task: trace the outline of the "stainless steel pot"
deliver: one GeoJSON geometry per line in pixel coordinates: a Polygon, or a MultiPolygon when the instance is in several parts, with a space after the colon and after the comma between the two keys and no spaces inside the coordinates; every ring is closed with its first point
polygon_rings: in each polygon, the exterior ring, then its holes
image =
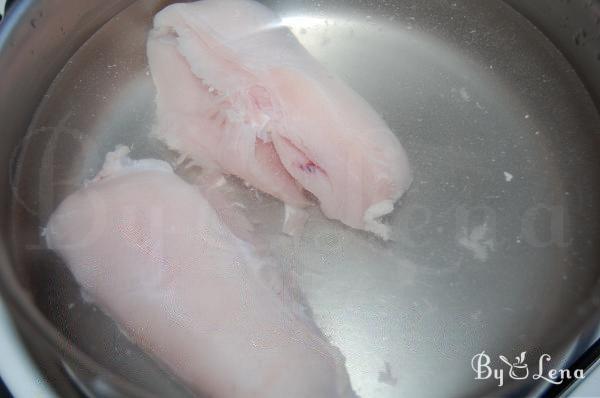
{"type": "MultiPolygon", "coordinates": [[[[394,244],[388,245],[321,219],[309,224],[306,236],[297,246],[273,235],[273,252],[292,252],[318,323],[345,354],[354,387],[363,397],[520,395],[561,392],[542,380],[509,380],[500,388],[497,380],[475,380],[470,360],[481,351],[511,358],[524,350],[532,367],[545,352],[553,357],[552,367],[570,367],[596,340],[600,310],[600,157],[600,2],[596,0],[515,0],[281,1],[265,1],[282,16],[302,43],[318,58],[369,100],[391,125],[408,149],[416,173],[414,186],[391,221],[396,232],[394,244]]],[[[188,396],[189,392],[124,338],[110,320],[80,297],[78,288],[59,259],[46,250],[39,233],[58,202],[96,172],[105,153],[119,143],[134,144],[134,156],[169,156],[159,145],[146,139],[153,120],[153,87],[146,68],[144,41],[153,14],[169,2],[157,0],[18,0],[0,26],[0,112],[2,133],[0,182],[6,187],[0,198],[0,286],[33,356],[61,396],[188,396]]],[[[277,213],[275,201],[256,210],[277,213]]]]}

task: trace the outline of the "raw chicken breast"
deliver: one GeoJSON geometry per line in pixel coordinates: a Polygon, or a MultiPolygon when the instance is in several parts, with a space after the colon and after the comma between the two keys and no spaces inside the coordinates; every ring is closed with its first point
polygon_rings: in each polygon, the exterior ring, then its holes
{"type": "Polygon", "coordinates": [[[158,136],[172,148],[189,156],[208,167],[213,167],[238,176],[257,188],[279,198],[291,206],[303,207],[307,202],[301,189],[307,190],[317,198],[325,215],[358,229],[369,230],[387,239],[389,229],[379,221],[381,217],[390,213],[412,181],[405,150],[386,124],[367,102],[341,81],[326,71],[302,46],[274,13],[258,3],[250,0],[205,0],[192,3],[170,5],[156,15],[147,48],[150,68],[157,88],[158,136]]]}
{"type": "Polygon", "coordinates": [[[62,256],[82,287],[123,329],[139,345],[160,360],[198,392],[207,393],[212,397],[315,398],[354,397],[341,353],[328,343],[308,315],[293,284],[285,279],[270,262],[255,256],[252,246],[235,237],[196,187],[188,184],[174,174],[168,164],[157,160],[132,161],[126,156],[127,148],[121,148],[108,156],[105,167],[93,181],[67,198],[53,214],[46,231],[48,245],[62,256]]]}

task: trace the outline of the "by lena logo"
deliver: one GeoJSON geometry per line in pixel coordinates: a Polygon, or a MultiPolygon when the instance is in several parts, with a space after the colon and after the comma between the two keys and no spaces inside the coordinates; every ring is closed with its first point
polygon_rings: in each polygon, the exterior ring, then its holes
{"type": "Polygon", "coordinates": [[[556,369],[547,367],[552,358],[549,354],[544,354],[539,357],[537,364],[537,368],[531,370],[526,362],[526,352],[522,352],[511,361],[503,355],[499,355],[499,362],[496,364],[492,364],[492,359],[484,350],[481,353],[474,355],[471,361],[471,365],[474,372],[476,380],[482,380],[495,379],[498,383],[499,388],[503,386],[507,377],[513,380],[525,380],[530,378],[533,380],[543,380],[556,385],[562,384],[565,380],[576,379],[584,379],[584,374],[582,369],[577,369],[573,371],[566,369],[556,369]]]}

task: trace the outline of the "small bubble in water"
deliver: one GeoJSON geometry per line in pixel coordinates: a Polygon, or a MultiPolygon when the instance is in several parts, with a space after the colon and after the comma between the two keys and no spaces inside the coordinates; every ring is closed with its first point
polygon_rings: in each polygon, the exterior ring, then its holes
{"type": "Polygon", "coordinates": [[[460,96],[464,101],[468,102],[471,100],[471,96],[467,89],[465,87],[461,87],[459,91],[460,96]]]}
{"type": "Polygon", "coordinates": [[[579,46],[580,45],[585,45],[585,39],[586,41],[588,35],[586,30],[585,29],[579,30],[581,31],[576,32],[573,38],[575,45],[579,46]]]}

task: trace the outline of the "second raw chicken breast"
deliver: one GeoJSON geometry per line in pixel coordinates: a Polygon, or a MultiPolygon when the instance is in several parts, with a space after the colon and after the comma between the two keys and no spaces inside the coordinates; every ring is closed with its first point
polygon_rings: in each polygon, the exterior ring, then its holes
{"type": "Polygon", "coordinates": [[[255,255],[253,246],[236,238],[196,187],[188,184],[174,174],[167,163],[156,160],[133,161],[127,157],[128,148],[123,147],[109,155],[103,169],[93,181],[67,198],[52,215],[46,230],[47,245],[60,254],[85,292],[113,317],[134,342],[164,363],[195,390],[217,398],[354,398],[341,353],[327,341],[309,316],[295,286],[269,260],[255,255]]]}
{"type": "Polygon", "coordinates": [[[147,47],[150,68],[157,90],[158,135],[167,145],[204,166],[238,176],[251,185],[278,198],[293,207],[305,207],[309,202],[303,193],[305,189],[317,198],[324,214],[354,228],[368,230],[388,239],[388,227],[381,222],[381,217],[392,212],[396,203],[412,182],[405,150],[386,124],[367,102],[341,81],[326,71],[305,49],[272,11],[252,0],[205,0],[200,2],[172,5],[157,13],[147,47]]]}

